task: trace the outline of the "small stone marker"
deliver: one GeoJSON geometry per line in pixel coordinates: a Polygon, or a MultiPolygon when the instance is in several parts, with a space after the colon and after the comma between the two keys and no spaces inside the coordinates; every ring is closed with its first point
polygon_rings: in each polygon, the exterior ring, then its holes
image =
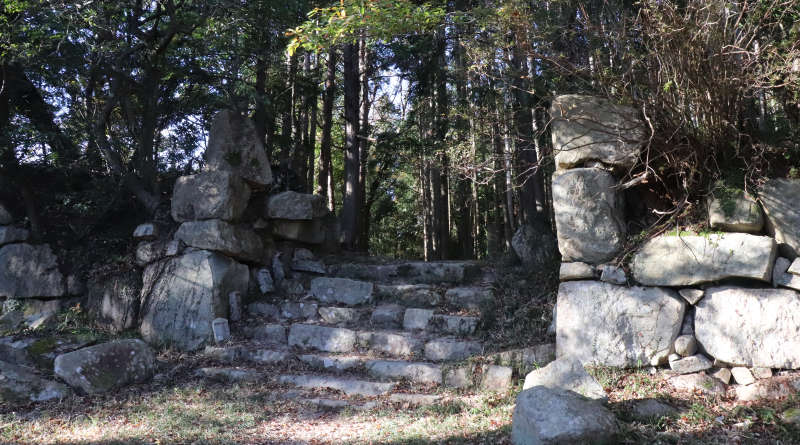
{"type": "Polygon", "coordinates": [[[146,223],[138,225],[133,234],[134,239],[141,241],[155,241],[159,236],[159,229],[157,225],[153,223],[146,223]]]}
{"type": "Polygon", "coordinates": [[[279,282],[285,279],[285,273],[283,268],[283,264],[280,258],[282,253],[278,252],[272,259],[272,269],[273,277],[275,282],[279,282]]]}
{"type": "Polygon", "coordinates": [[[677,353],[684,357],[688,357],[694,355],[697,350],[696,340],[693,335],[682,335],[677,337],[675,341],[675,349],[677,353]]]}
{"type": "Polygon", "coordinates": [[[733,377],[738,384],[744,385],[748,385],[754,383],[755,379],[749,369],[745,367],[735,367],[731,369],[731,373],[733,377]]]}
{"type": "Polygon", "coordinates": [[[713,372],[711,375],[719,380],[726,385],[729,384],[732,375],[730,370],[726,368],[720,368],[713,372]]]}
{"type": "Polygon", "coordinates": [[[678,292],[686,301],[693,305],[695,305],[699,300],[703,298],[705,291],[697,289],[683,289],[678,292]]]}
{"type": "Polygon", "coordinates": [[[606,265],[602,271],[601,277],[601,281],[607,282],[612,284],[623,285],[627,283],[627,277],[625,271],[620,267],[606,265]]]}
{"type": "Polygon", "coordinates": [[[216,342],[222,342],[228,340],[230,337],[230,331],[229,327],[228,320],[223,318],[217,318],[212,321],[212,327],[214,338],[216,342]]]}
{"type": "Polygon", "coordinates": [[[234,322],[238,321],[242,319],[242,291],[234,291],[229,293],[230,321],[234,322]]]}

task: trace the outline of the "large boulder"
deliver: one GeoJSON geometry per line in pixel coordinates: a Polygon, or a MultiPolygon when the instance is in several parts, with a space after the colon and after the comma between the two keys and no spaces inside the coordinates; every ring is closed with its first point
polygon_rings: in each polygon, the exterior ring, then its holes
{"type": "Polygon", "coordinates": [[[207,171],[229,171],[242,177],[251,186],[255,188],[262,188],[272,183],[272,174],[271,167],[262,143],[256,132],[255,127],[251,120],[241,112],[234,110],[222,110],[215,115],[210,129],[207,148],[205,154],[207,171]]]}
{"type": "Polygon", "coordinates": [[[512,244],[514,251],[529,271],[540,271],[546,265],[558,259],[558,242],[556,237],[553,233],[551,227],[548,213],[544,212],[540,212],[527,219],[523,225],[517,231],[512,238],[512,244]]]}
{"type": "Polygon", "coordinates": [[[228,318],[229,293],[236,291],[246,292],[248,284],[248,267],[217,253],[200,250],[175,258],[154,263],[145,269],[143,280],[140,333],[146,341],[169,343],[183,350],[196,350],[213,341],[212,321],[217,318],[228,318]]]}
{"type": "Polygon", "coordinates": [[[514,445],[557,445],[616,444],[618,436],[618,425],[613,413],[593,400],[571,391],[559,388],[550,388],[543,386],[536,386],[518,393],[513,414],[511,440],[514,445]]]}
{"type": "Polygon", "coordinates": [[[617,182],[609,172],[592,168],[580,168],[553,175],[552,191],[558,242],[558,246],[564,262],[583,262],[595,265],[610,261],[622,250],[626,235],[626,227],[623,216],[623,200],[621,195],[616,189],[617,182]]]}
{"type": "Polygon", "coordinates": [[[326,241],[326,233],[322,218],[317,218],[310,220],[274,219],[269,221],[270,233],[275,240],[283,240],[311,244],[320,244],[326,241]]]}
{"type": "Polygon", "coordinates": [[[151,350],[143,341],[136,339],[119,340],[85,348],[58,356],[54,364],[55,374],[76,390],[79,395],[95,394],[112,390],[131,384],[144,382],[153,372],[155,368],[155,361],[151,350]]]}
{"type": "Polygon", "coordinates": [[[26,404],[30,402],[37,402],[51,400],[58,400],[67,397],[71,392],[67,386],[60,383],[46,380],[28,371],[25,367],[7,362],[0,361],[0,403],[9,406],[13,406],[26,404]]]}
{"type": "Polygon", "coordinates": [[[577,358],[570,356],[564,356],[552,362],[543,368],[532,371],[526,376],[523,389],[527,389],[537,386],[544,386],[550,388],[559,388],[572,391],[602,403],[608,403],[608,397],[602,385],[596,380],[585,370],[583,365],[577,358]]]}
{"type": "Polygon", "coordinates": [[[633,264],[633,278],[643,285],[666,286],[686,286],[733,277],[750,278],[768,282],[772,281],[772,269],[777,253],[777,245],[772,238],[739,233],[702,236],[661,236],[645,243],[634,257],[633,264]]]}
{"type": "Polygon", "coordinates": [[[48,244],[39,245],[21,244],[10,244],[0,248],[0,296],[11,298],[60,297],[65,295],[67,291],[65,276],[58,270],[57,258],[48,244]]]}
{"type": "Polygon", "coordinates": [[[86,301],[86,310],[96,323],[112,331],[117,332],[135,327],[138,320],[140,305],[140,295],[142,283],[138,273],[130,272],[122,274],[111,275],[89,283],[86,301]]]}
{"type": "Polygon", "coordinates": [[[573,281],[560,283],[557,301],[557,357],[573,355],[585,365],[596,364],[617,367],[633,367],[665,364],[668,357],[674,350],[674,341],[679,335],[686,304],[685,300],[672,290],[654,287],[627,287],[592,281],[573,281]]]}
{"type": "Polygon", "coordinates": [[[782,255],[792,260],[800,257],[800,179],[791,179],[777,178],[768,180],[759,190],[759,197],[764,211],[766,232],[778,242],[782,255]]]}
{"type": "Polygon", "coordinates": [[[796,369],[800,368],[800,298],[795,291],[782,289],[750,289],[726,286],[707,289],[705,296],[695,307],[695,336],[702,350],[717,359],[729,364],[752,367],[796,369]]]}
{"type": "Polygon", "coordinates": [[[28,230],[22,229],[12,226],[5,225],[7,226],[0,225],[0,246],[3,246],[7,244],[23,242],[27,240],[29,236],[30,232],[28,230]]]}
{"type": "Polygon", "coordinates": [[[194,175],[179,177],[175,184],[171,207],[171,213],[174,221],[181,222],[215,219],[227,221],[235,221],[239,219],[247,206],[251,193],[251,189],[241,177],[228,171],[206,171],[194,175]]]}
{"type": "Polygon", "coordinates": [[[205,250],[215,251],[243,262],[260,264],[266,261],[266,252],[260,237],[251,229],[241,226],[234,225],[225,221],[214,219],[203,221],[195,221],[183,223],[175,234],[175,238],[189,246],[205,250]]]}
{"type": "Polygon", "coordinates": [[[291,191],[285,191],[272,196],[268,200],[266,208],[264,212],[264,217],[271,219],[304,220],[310,220],[324,216],[329,212],[325,197],[321,195],[304,194],[291,191]]]}
{"type": "Polygon", "coordinates": [[[550,123],[557,170],[584,166],[587,161],[599,161],[605,164],[630,168],[636,163],[644,135],[644,128],[635,110],[629,106],[615,104],[609,100],[593,97],[577,95],[564,95],[556,98],[551,106],[551,114],[554,120],[550,123]]]}

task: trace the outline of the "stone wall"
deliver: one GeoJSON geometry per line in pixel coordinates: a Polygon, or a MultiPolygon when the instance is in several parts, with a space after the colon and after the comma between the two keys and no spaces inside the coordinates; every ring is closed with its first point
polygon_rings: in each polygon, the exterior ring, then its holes
{"type": "Polygon", "coordinates": [[[757,192],[757,196],[730,193],[714,183],[705,204],[713,234],[668,233],[646,241],[626,264],[615,263],[627,239],[623,194],[618,182],[638,160],[643,135],[635,110],[603,100],[576,96],[563,96],[554,100],[552,114],[555,120],[552,129],[557,168],[552,187],[559,250],[563,258],[555,321],[557,356],[576,356],[582,363],[624,367],[669,365],[675,372],[688,373],[716,368],[800,369],[800,241],[800,179],[770,179],[757,192]]]}

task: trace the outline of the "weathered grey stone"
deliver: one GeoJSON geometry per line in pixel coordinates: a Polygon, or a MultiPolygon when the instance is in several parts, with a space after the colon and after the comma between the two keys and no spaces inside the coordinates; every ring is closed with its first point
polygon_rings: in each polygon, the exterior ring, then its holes
{"type": "Polygon", "coordinates": [[[361,313],[359,310],[351,308],[323,307],[318,309],[318,313],[327,324],[344,325],[356,322],[361,317],[361,313]]]}
{"type": "Polygon", "coordinates": [[[456,341],[444,339],[436,339],[425,344],[425,356],[428,360],[439,361],[461,360],[476,355],[481,355],[484,349],[480,343],[472,341],[456,341]]]}
{"type": "Polygon", "coordinates": [[[705,294],[705,290],[695,289],[683,289],[678,292],[688,303],[694,305],[701,299],[702,299],[705,294]]]}
{"type": "Polygon", "coordinates": [[[175,238],[190,246],[205,250],[215,251],[244,262],[257,263],[263,263],[266,259],[264,246],[259,236],[250,229],[243,226],[237,226],[221,220],[192,221],[183,223],[175,234],[175,238]]]}
{"type": "Polygon", "coordinates": [[[339,326],[343,326],[357,322],[362,317],[362,312],[356,309],[350,308],[326,307],[318,308],[318,313],[325,322],[325,323],[332,324],[339,326]]]}
{"type": "Polygon", "coordinates": [[[564,95],[556,98],[550,109],[554,120],[550,123],[557,169],[567,169],[584,166],[588,161],[599,161],[605,164],[629,168],[637,162],[641,144],[645,139],[644,127],[638,117],[635,109],[626,105],[618,105],[606,99],[577,95],[564,95]]]}
{"type": "Polygon", "coordinates": [[[794,179],[775,178],[767,181],[759,190],[759,199],[763,207],[766,232],[776,240],[783,256],[791,260],[797,259],[800,255],[800,180],[794,179]]]}
{"type": "Polygon", "coordinates": [[[468,388],[473,386],[474,366],[464,366],[455,368],[445,367],[442,374],[443,380],[443,385],[447,387],[458,388],[468,388]]]}
{"type": "Polygon", "coordinates": [[[240,291],[234,291],[228,294],[229,300],[229,321],[234,322],[240,321],[243,317],[242,294],[240,291]]]}
{"type": "Polygon", "coordinates": [[[364,281],[369,281],[379,283],[389,283],[395,280],[398,273],[398,265],[379,265],[357,264],[334,264],[329,269],[329,274],[334,277],[342,278],[346,278],[364,281]]]}
{"type": "Polygon", "coordinates": [[[502,352],[488,357],[496,364],[512,367],[520,371],[521,374],[525,374],[535,369],[541,368],[547,365],[556,359],[556,347],[555,343],[546,343],[526,348],[502,352]]]}
{"type": "Polygon", "coordinates": [[[272,172],[263,144],[258,137],[255,127],[250,119],[239,111],[233,110],[222,110],[216,114],[212,122],[205,154],[207,171],[228,171],[242,177],[251,186],[255,188],[262,188],[272,183],[272,172]]]}
{"type": "Polygon", "coordinates": [[[442,299],[441,295],[433,290],[430,285],[420,284],[422,285],[384,285],[378,284],[376,293],[379,299],[389,302],[394,302],[407,307],[418,308],[424,308],[436,306],[440,303],[442,299]]]}
{"type": "Polygon", "coordinates": [[[663,363],[673,349],[674,340],[678,336],[686,304],[673,290],[651,287],[625,287],[594,281],[574,281],[560,284],[557,300],[557,356],[573,355],[585,364],[601,364],[618,367],[635,367],[649,364],[655,366],[663,363]]]}
{"type": "Polygon", "coordinates": [[[351,352],[355,346],[356,338],[356,333],[350,330],[339,328],[333,328],[313,325],[293,324],[290,329],[288,341],[290,346],[298,346],[304,348],[315,348],[322,351],[331,352],[351,352]]]}
{"type": "Polygon", "coordinates": [[[312,220],[300,220],[278,219],[270,220],[270,234],[277,240],[282,240],[312,244],[320,244],[325,242],[326,237],[325,228],[322,218],[316,218],[312,220]]]}
{"type": "Polygon", "coordinates": [[[13,226],[6,226],[0,225],[0,246],[2,246],[13,243],[19,243],[23,242],[27,240],[30,234],[29,230],[21,229],[17,228],[13,226]]]}
{"type": "Polygon", "coordinates": [[[749,369],[745,367],[734,367],[730,369],[730,371],[732,376],[738,384],[745,385],[753,384],[756,380],[749,369]]]}
{"type": "Polygon", "coordinates": [[[276,344],[287,344],[287,337],[285,327],[279,324],[262,324],[252,327],[246,328],[244,332],[245,336],[261,342],[276,344]]]}
{"type": "Polygon", "coordinates": [[[512,367],[495,365],[483,365],[482,368],[481,389],[485,391],[494,391],[499,392],[506,391],[510,388],[513,371],[512,367]]]}
{"type": "Polygon", "coordinates": [[[85,348],[56,357],[54,366],[55,374],[76,390],[79,395],[92,394],[104,392],[131,384],[144,382],[153,372],[155,368],[155,361],[151,350],[143,341],[136,339],[119,340],[85,348]]]}
{"type": "Polygon", "coordinates": [[[435,315],[429,320],[428,329],[436,332],[448,335],[469,335],[475,332],[480,319],[479,317],[450,316],[446,315],[435,315]]]}
{"type": "Polygon", "coordinates": [[[197,370],[195,374],[200,377],[226,381],[254,381],[258,379],[258,375],[256,371],[231,368],[214,368],[211,367],[207,368],[202,368],[197,370]]]}
{"type": "Polygon", "coordinates": [[[357,357],[331,357],[316,355],[302,355],[297,358],[301,361],[316,369],[328,372],[340,373],[357,368],[361,367],[364,363],[362,359],[357,357]]]}
{"type": "Polygon", "coordinates": [[[256,302],[248,305],[247,310],[251,315],[260,316],[267,316],[275,318],[280,318],[280,311],[278,307],[274,305],[263,302],[256,302]]]}
{"type": "Polygon", "coordinates": [[[212,330],[215,342],[223,342],[229,340],[231,336],[228,320],[224,318],[218,318],[212,321],[212,330]]]}
{"type": "Polygon", "coordinates": [[[692,374],[685,374],[672,377],[667,380],[675,389],[691,392],[698,391],[703,394],[716,395],[720,396],[725,394],[725,389],[721,382],[715,378],[702,373],[694,373],[692,374]]]}
{"type": "Polygon", "coordinates": [[[392,360],[372,360],[367,362],[365,366],[369,375],[374,378],[384,381],[393,381],[403,379],[408,381],[427,384],[431,383],[442,384],[442,371],[441,366],[427,363],[411,362],[392,360]]]}
{"type": "Polygon", "coordinates": [[[759,205],[752,197],[746,196],[742,193],[732,196],[722,190],[714,190],[707,200],[708,216],[711,229],[727,232],[738,232],[756,234],[760,232],[764,224],[764,219],[759,205]]]}
{"type": "Polygon", "coordinates": [[[513,416],[511,435],[511,440],[514,445],[569,445],[598,444],[616,444],[618,436],[617,420],[613,413],[594,401],[569,390],[537,386],[523,391],[517,396],[513,416]]]}
{"type": "Polygon", "coordinates": [[[272,258],[272,265],[271,269],[273,281],[277,283],[278,282],[282,281],[286,278],[283,263],[281,259],[282,252],[277,252],[272,258]]]}
{"type": "Polygon", "coordinates": [[[778,376],[770,379],[757,381],[749,385],[741,385],[736,387],[736,397],[739,402],[743,402],[754,401],[762,399],[772,400],[785,398],[791,395],[796,395],[800,389],[800,378],[795,374],[790,376],[778,376]]]}
{"type": "Polygon", "coordinates": [[[583,365],[579,359],[571,356],[564,356],[552,362],[545,367],[531,372],[526,376],[523,389],[527,389],[537,386],[544,386],[550,388],[559,388],[572,391],[602,403],[608,403],[608,397],[603,387],[585,370],[583,365]]]}
{"type": "Polygon", "coordinates": [[[705,298],[696,305],[695,326],[695,335],[701,348],[710,355],[732,365],[792,369],[800,369],[800,299],[795,291],[779,289],[749,289],[726,286],[707,289],[705,298]]]}
{"type": "Polygon", "coordinates": [[[14,310],[4,313],[0,318],[0,330],[16,330],[22,322],[24,318],[24,312],[20,310],[14,310]]]}
{"type": "Polygon", "coordinates": [[[252,268],[250,271],[250,280],[251,284],[250,287],[255,290],[256,289],[263,295],[277,291],[269,268],[252,268]]]}
{"type": "Polygon", "coordinates": [[[325,267],[323,263],[318,261],[304,260],[292,260],[290,263],[291,270],[322,274],[326,273],[325,267]]]}
{"type": "Polygon", "coordinates": [[[410,308],[404,312],[403,325],[404,329],[409,330],[423,330],[427,329],[428,325],[435,311],[431,310],[410,308]]]}
{"type": "Polygon", "coordinates": [[[293,260],[314,260],[315,258],[313,253],[309,250],[305,248],[299,247],[294,249],[293,256],[293,260]]]}
{"type": "Polygon", "coordinates": [[[139,267],[146,267],[147,265],[164,258],[164,250],[166,243],[162,241],[146,242],[140,242],[135,249],[134,256],[136,262],[139,267]]]}
{"type": "Polygon", "coordinates": [[[512,246],[515,252],[525,266],[530,271],[537,271],[541,270],[548,264],[557,260],[559,256],[558,249],[558,241],[550,226],[549,212],[540,212],[528,218],[519,228],[512,238],[512,246]]]}
{"type": "Polygon", "coordinates": [[[0,202],[0,224],[5,225],[12,224],[14,221],[14,217],[11,211],[7,206],[0,202]]]}
{"type": "Polygon", "coordinates": [[[678,410],[673,407],[672,406],[654,399],[645,399],[635,403],[633,410],[637,416],[645,418],[657,418],[666,417],[678,413],[678,410]]]}
{"type": "Polygon", "coordinates": [[[680,335],[689,335],[694,336],[694,307],[688,306],[684,314],[683,320],[681,326],[680,335]]]}
{"type": "Polygon", "coordinates": [[[183,253],[185,247],[184,243],[179,240],[171,240],[167,242],[166,248],[164,254],[165,257],[174,257],[179,255],[183,253]]]}
{"type": "Polygon", "coordinates": [[[675,352],[682,356],[686,357],[694,355],[697,350],[696,338],[692,335],[681,335],[675,339],[675,352]]]}
{"type": "Polygon", "coordinates": [[[12,298],[59,297],[64,296],[67,291],[65,278],[58,269],[57,258],[48,244],[39,245],[21,244],[9,244],[0,248],[0,296],[12,298]]]}
{"type": "Polygon", "coordinates": [[[228,295],[234,291],[246,292],[248,281],[248,268],[220,254],[203,250],[199,250],[182,256],[152,264],[145,269],[143,280],[140,332],[147,342],[167,342],[183,350],[195,350],[211,342],[213,338],[211,324],[214,319],[228,317],[228,295]]]}
{"type": "Polygon", "coordinates": [[[210,359],[225,363],[230,363],[242,357],[245,351],[243,347],[239,346],[226,346],[222,347],[214,346],[205,346],[204,355],[210,359]]]}
{"type": "Polygon", "coordinates": [[[772,369],[763,367],[755,367],[751,370],[755,378],[759,380],[768,379],[772,377],[773,376],[772,369]]]}
{"type": "Polygon", "coordinates": [[[44,311],[29,316],[25,318],[25,323],[30,330],[34,330],[42,328],[52,327],[57,322],[58,314],[56,311],[44,311]]]}
{"type": "Polygon", "coordinates": [[[349,279],[337,278],[320,277],[311,280],[311,293],[318,299],[330,303],[342,303],[348,305],[355,305],[364,304],[372,302],[373,284],[349,279]]]}
{"type": "Polygon", "coordinates": [[[206,171],[193,175],[180,177],[176,181],[173,194],[171,208],[171,214],[174,220],[181,223],[185,222],[203,220],[216,219],[233,222],[239,219],[246,208],[251,195],[251,189],[240,176],[227,171],[206,171]]]}
{"type": "Polygon", "coordinates": [[[0,375],[2,375],[2,379],[0,379],[0,402],[8,406],[14,406],[23,405],[33,401],[34,402],[63,399],[69,396],[71,392],[67,386],[60,383],[46,380],[28,371],[25,367],[15,364],[0,361],[0,375]]]}
{"type": "Polygon", "coordinates": [[[327,206],[326,200],[325,196],[313,194],[304,194],[291,191],[285,191],[272,196],[268,200],[266,208],[264,212],[264,217],[270,219],[303,220],[310,220],[324,216],[330,211],[327,206]]]}
{"type": "Polygon", "coordinates": [[[477,310],[487,309],[495,300],[494,291],[490,288],[466,287],[448,289],[445,294],[445,297],[449,303],[458,308],[464,309],[477,310]]]}
{"type": "Polygon", "coordinates": [[[731,370],[727,368],[719,368],[712,371],[711,375],[725,385],[729,384],[732,374],[731,370]]]}
{"type": "Polygon", "coordinates": [[[282,294],[287,295],[291,295],[302,294],[306,292],[301,282],[286,279],[278,282],[276,286],[277,290],[282,294]]]}
{"type": "Polygon", "coordinates": [[[552,184],[553,202],[559,249],[564,262],[583,262],[595,265],[610,261],[622,250],[626,236],[626,227],[623,216],[623,198],[616,188],[617,182],[610,173],[595,169],[578,168],[564,172],[553,179],[552,184]]]}
{"type": "Polygon", "coordinates": [[[580,262],[571,262],[569,263],[562,263],[560,267],[559,277],[560,281],[568,281],[590,279],[595,279],[595,269],[586,263],[580,262]]]}
{"type": "Polygon", "coordinates": [[[365,397],[376,397],[385,395],[392,391],[396,385],[395,383],[381,383],[350,379],[328,377],[322,376],[306,376],[284,375],[277,378],[278,383],[291,385],[313,389],[330,389],[342,391],[346,396],[359,395],[365,397]]]}
{"type": "Polygon", "coordinates": [[[249,361],[260,364],[277,364],[284,363],[294,357],[292,353],[281,351],[276,351],[260,349],[250,351],[246,351],[246,353],[242,356],[249,361]]]}
{"type": "Polygon", "coordinates": [[[399,357],[420,354],[423,349],[423,343],[417,339],[407,336],[382,332],[358,332],[358,341],[361,346],[376,352],[381,352],[394,357],[399,357]]]}
{"type": "MultiPolygon", "coordinates": [[[[783,271],[794,275],[800,275],[800,258],[793,260],[787,270],[783,271]]],[[[776,269],[778,269],[777,263],[777,259],[776,262],[776,269]]]]}
{"type": "MultiPolygon", "coordinates": [[[[790,268],[793,264],[787,259],[782,257],[777,258],[773,267],[772,275],[772,279],[773,287],[777,287],[784,274],[788,272],[790,268]]],[[[800,268],[800,261],[797,266],[800,268]]]]}
{"type": "Polygon", "coordinates": [[[376,307],[373,311],[370,320],[370,322],[374,325],[390,328],[395,328],[400,327],[403,323],[406,308],[402,306],[394,304],[387,304],[376,307]]]}
{"type": "Polygon", "coordinates": [[[800,290],[800,276],[788,273],[784,273],[777,282],[777,286],[787,287],[796,290],[800,290]]]}
{"type": "Polygon", "coordinates": [[[606,265],[602,271],[600,280],[612,284],[623,285],[627,284],[627,276],[624,270],[620,267],[606,265]]]}
{"type": "Polygon", "coordinates": [[[28,350],[22,347],[14,347],[17,345],[0,344],[0,361],[27,367],[34,367],[35,365],[28,350]]]}
{"type": "Polygon", "coordinates": [[[54,364],[55,359],[58,355],[77,350],[96,343],[96,337],[89,334],[60,334],[56,335],[49,335],[37,338],[27,337],[7,344],[13,348],[28,351],[35,366],[40,369],[52,369],[54,364]]]}
{"type": "Polygon", "coordinates": [[[125,273],[107,276],[89,283],[86,301],[84,306],[90,317],[101,326],[114,332],[118,332],[136,327],[140,309],[140,295],[142,284],[140,274],[130,271],[125,273]]]}
{"type": "Polygon", "coordinates": [[[702,355],[694,355],[692,356],[685,357],[675,361],[669,360],[670,367],[675,373],[684,374],[694,373],[710,369],[712,368],[712,362],[702,355]]]}
{"type": "Polygon", "coordinates": [[[159,238],[160,233],[160,229],[158,225],[154,223],[150,222],[138,225],[135,230],[133,236],[134,240],[139,241],[154,241],[159,238]]]}
{"type": "Polygon", "coordinates": [[[777,253],[777,246],[773,238],[737,233],[702,236],[662,236],[645,243],[634,258],[633,265],[634,279],[644,285],[671,286],[687,286],[734,277],[749,278],[770,282],[772,277],[772,269],[777,253]]]}
{"type": "Polygon", "coordinates": [[[313,303],[308,303],[289,301],[282,302],[280,307],[281,311],[280,314],[282,318],[293,320],[294,319],[303,319],[315,316],[317,313],[317,304],[313,303]]]}

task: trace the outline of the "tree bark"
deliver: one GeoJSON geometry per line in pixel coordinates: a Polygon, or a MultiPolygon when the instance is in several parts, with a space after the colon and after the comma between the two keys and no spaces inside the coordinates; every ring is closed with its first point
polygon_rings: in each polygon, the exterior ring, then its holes
{"type": "Polygon", "coordinates": [[[324,97],[323,98],[323,112],[322,135],[320,151],[320,164],[317,193],[324,196],[328,197],[329,206],[333,211],[333,188],[329,184],[332,173],[330,167],[332,163],[332,155],[331,151],[332,139],[333,104],[335,95],[336,55],[336,49],[332,46],[329,51],[328,55],[324,97]]]}
{"type": "Polygon", "coordinates": [[[340,216],[345,248],[354,252],[358,247],[358,241],[361,225],[359,219],[361,208],[359,200],[360,151],[358,138],[359,130],[359,92],[360,88],[358,50],[356,45],[352,43],[346,43],[343,50],[344,70],[344,107],[345,129],[345,192],[342,211],[340,216]]]}
{"type": "Polygon", "coordinates": [[[359,69],[361,76],[361,104],[359,134],[362,136],[359,141],[359,188],[358,188],[360,208],[360,219],[361,223],[358,242],[358,250],[365,252],[369,250],[369,226],[370,210],[366,203],[367,162],[369,145],[367,138],[369,130],[369,114],[370,106],[368,69],[369,67],[369,54],[365,38],[362,36],[360,43],[359,56],[359,69]]]}

